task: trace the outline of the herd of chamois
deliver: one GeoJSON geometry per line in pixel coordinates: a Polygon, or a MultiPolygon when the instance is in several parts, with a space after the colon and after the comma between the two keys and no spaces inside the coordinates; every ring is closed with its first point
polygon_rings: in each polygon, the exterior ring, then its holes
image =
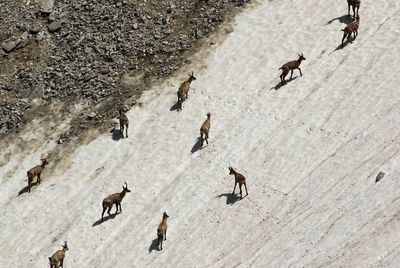
{"type": "MultiPolygon", "coordinates": [[[[103,221],[106,210],[109,216],[114,217],[118,212],[122,212],[121,203],[126,193],[130,192],[126,181],[121,192],[112,194],[102,200],[102,208],[101,221],[103,221]],[[111,214],[111,209],[115,204],[116,208],[114,215],[111,214]]],[[[350,41],[353,34],[353,41],[358,34],[358,30],[360,19],[358,12],[360,7],[361,0],[347,0],[348,6],[348,16],[350,16],[350,8],[352,8],[354,20],[343,29],[344,34],[342,40],[342,48],[345,37],[350,41]]],[[[177,99],[178,109],[182,110],[184,101],[188,99],[188,95],[191,83],[196,79],[192,71],[188,79],[181,83],[177,92],[177,99]]],[[[300,66],[301,62],[306,59],[303,54],[299,54],[299,59],[288,62],[281,67],[282,73],[280,76],[281,83],[286,84],[285,78],[291,70],[291,80],[295,69],[299,70],[301,77],[302,73],[300,66]]],[[[27,171],[28,181],[28,193],[31,189],[33,180],[36,176],[38,185],[41,181],[41,174],[48,163],[46,158],[43,158],[40,165],[34,167],[27,171]]],[[[49,257],[50,268],[54,268],[63,267],[63,263],[66,251],[68,250],[67,242],[66,240],[61,250],[59,250],[49,257]]],[[[162,220],[157,229],[157,241],[159,249],[162,250],[162,243],[166,240],[167,224],[168,215],[164,211],[162,220]]],[[[243,185],[246,191],[246,197],[248,194],[246,182],[246,178],[229,166],[229,175],[234,175],[235,182],[232,194],[234,194],[237,184],[239,184],[240,198],[243,199],[242,190],[243,185]]],[[[128,133],[129,121],[125,111],[120,107],[118,116],[120,127],[120,132],[123,138],[125,128],[125,137],[128,138],[128,133]]],[[[208,111],[206,119],[201,126],[200,131],[201,144],[205,140],[208,145],[209,132],[211,125],[211,115],[208,111]]]]}

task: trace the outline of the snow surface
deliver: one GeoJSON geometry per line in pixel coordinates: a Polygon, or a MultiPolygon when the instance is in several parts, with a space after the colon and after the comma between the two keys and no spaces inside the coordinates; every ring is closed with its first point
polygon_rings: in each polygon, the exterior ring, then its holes
{"type": "Polygon", "coordinates": [[[141,99],[142,107],[134,106],[129,113],[130,126],[128,139],[113,140],[110,133],[103,134],[90,143],[79,147],[73,155],[69,168],[62,174],[49,168],[45,169],[42,183],[29,194],[16,195],[26,184],[26,171],[38,162],[39,157],[55,146],[49,143],[36,147],[31,154],[13,153],[0,169],[0,267],[46,267],[49,258],[67,239],[70,250],[66,254],[64,267],[251,267],[400,267],[400,157],[399,72],[400,54],[400,0],[363,1],[360,11],[361,21],[358,39],[339,50],[347,7],[346,1],[283,1],[266,1],[237,15],[234,29],[221,44],[210,48],[208,57],[193,63],[175,77],[146,92],[141,99]],[[120,191],[125,180],[132,192],[126,195],[122,203],[123,212],[99,225],[102,199],[112,193],[120,191]],[[278,68],[287,61],[296,59],[300,51],[307,58],[301,65],[303,74],[280,88],[278,68]],[[170,110],[176,100],[176,90],[192,68],[196,77],[182,111],[170,110]],[[228,175],[229,164],[247,177],[249,195],[240,201],[230,194],[234,185],[234,178],[228,175]],[[154,250],[155,231],[165,210],[169,214],[167,238],[163,251],[154,250]],[[207,111],[211,113],[210,144],[198,151],[199,129],[207,111]],[[376,184],[375,177],[382,169],[387,175],[376,184]]]}

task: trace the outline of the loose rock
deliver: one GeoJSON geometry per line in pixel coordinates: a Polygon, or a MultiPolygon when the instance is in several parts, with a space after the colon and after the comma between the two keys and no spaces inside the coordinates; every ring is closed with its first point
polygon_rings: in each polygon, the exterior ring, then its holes
{"type": "Polygon", "coordinates": [[[21,38],[16,36],[12,36],[6,40],[3,42],[2,42],[1,46],[5,52],[9,53],[13,51],[13,50],[17,48],[17,47],[21,42],[21,38]]]}
{"type": "Polygon", "coordinates": [[[55,21],[51,22],[49,25],[48,23],[48,28],[49,32],[53,33],[58,31],[60,30],[62,26],[60,22],[58,21],[55,21]]]}
{"type": "Polygon", "coordinates": [[[32,23],[29,27],[29,32],[32,34],[36,34],[40,32],[41,28],[40,24],[36,22],[32,23]]]}
{"type": "Polygon", "coordinates": [[[380,171],[376,177],[375,181],[376,183],[380,181],[385,175],[385,172],[381,171],[380,171]]]}
{"type": "Polygon", "coordinates": [[[54,0],[43,0],[42,4],[41,11],[43,14],[47,15],[51,13],[52,13],[54,6],[54,0]]]}

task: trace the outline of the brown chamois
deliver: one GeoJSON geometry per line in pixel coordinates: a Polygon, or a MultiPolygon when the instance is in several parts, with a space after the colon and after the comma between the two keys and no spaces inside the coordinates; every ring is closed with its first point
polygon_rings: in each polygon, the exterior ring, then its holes
{"type": "Polygon", "coordinates": [[[41,165],[38,165],[34,167],[27,171],[28,181],[28,192],[30,192],[32,183],[34,178],[37,176],[37,183],[40,184],[41,180],[41,174],[43,170],[48,163],[45,157],[44,159],[41,159],[42,163],[41,165]]]}
{"type": "Polygon", "coordinates": [[[280,76],[280,77],[282,84],[284,84],[286,83],[285,78],[289,72],[290,70],[291,72],[290,80],[292,77],[294,69],[298,69],[300,71],[300,75],[302,76],[302,72],[299,66],[301,66],[300,65],[302,61],[307,59],[302,55],[304,54],[298,54],[299,58],[300,59],[288,62],[285,64],[280,68],[278,69],[282,69],[282,73],[280,76]]]}
{"type": "Polygon", "coordinates": [[[116,211],[114,215],[114,218],[117,213],[119,207],[119,211],[122,212],[121,203],[121,202],[124,197],[126,193],[131,192],[128,188],[128,186],[126,182],[125,181],[125,185],[123,185],[123,190],[119,193],[115,193],[110,195],[103,200],[102,204],[103,210],[102,214],[101,219],[103,222],[103,217],[106,210],[108,208],[107,214],[108,213],[111,217],[111,213],[110,212],[113,205],[116,204],[116,211]]]}
{"type": "Polygon", "coordinates": [[[177,92],[178,102],[179,105],[182,110],[182,103],[188,98],[188,94],[191,82],[197,79],[196,78],[195,76],[194,78],[193,71],[192,72],[189,76],[188,80],[184,81],[180,86],[177,92]]]}
{"type": "Polygon", "coordinates": [[[356,20],[347,25],[344,29],[340,30],[344,32],[342,40],[342,49],[344,46],[344,41],[346,37],[349,42],[352,42],[352,40],[350,40],[352,34],[354,33],[354,37],[353,39],[354,41],[357,35],[358,35],[358,31],[360,19],[359,15],[357,15],[356,20]]]}
{"type": "Polygon", "coordinates": [[[169,218],[169,217],[165,211],[163,214],[162,220],[157,229],[158,245],[160,250],[162,250],[162,242],[166,240],[167,224],[167,218],[169,218]]]}
{"type": "Polygon", "coordinates": [[[234,188],[232,194],[234,194],[236,187],[237,184],[239,184],[240,194],[240,199],[242,199],[242,185],[246,186],[245,187],[246,193],[246,197],[248,194],[248,189],[247,191],[246,181],[245,177],[241,174],[235,171],[232,167],[228,167],[229,171],[229,175],[231,175],[233,174],[235,178],[235,183],[234,188]]]}
{"type": "Polygon", "coordinates": [[[117,111],[119,111],[119,116],[118,116],[120,127],[120,132],[123,138],[124,136],[123,132],[124,130],[124,125],[126,128],[126,138],[128,138],[128,132],[129,122],[128,118],[126,114],[126,112],[124,112],[123,108],[121,108],[117,111]]]}
{"type": "Polygon", "coordinates": [[[50,268],[54,268],[63,267],[63,263],[66,251],[69,249],[67,245],[67,241],[64,241],[63,249],[56,252],[50,257],[49,258],[50,264],[50,268]]]}
{"type": "Polygon", "coordinates": [[[209,112],[205,115],[207,115],[207,118],[203,123],[200,129],[200,135],[202,145],[203,143],[203,134],[205,137],[205,139],[208,145],[208,143],[209,131],[211,126],[211,122],[210,118],[211,114],[209,112]]]}
{"type": "Polygon", "coordinates": [[[348,16],[352,16],[350,14],[350,7],[352,7],[353,12],[354,16],[352,17],[356,18],[356,12],[358,17],[359,7],[360,9],[361,0],[347,0],[348,6],[348,16]],[[357,12],[355,11],[357,8],[357,12]]]}

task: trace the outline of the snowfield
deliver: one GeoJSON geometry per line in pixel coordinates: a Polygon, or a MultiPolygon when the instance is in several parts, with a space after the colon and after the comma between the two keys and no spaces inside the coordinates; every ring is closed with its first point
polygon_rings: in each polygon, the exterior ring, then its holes
{"type": "Polygon", "coordinates": [[[146,92],[141,98],[142,106],[134,106],[128,114],[130,121],[129,139],[118,139],[116,134],[106,133],[75,150],[64,173],[45,167],[41,184],[29,193],[18,194],[26,185],[26,170],[39,163],[40,158],[56,146],[52,140],[32,149],[32,153],[14,152],[0,170],[0,267],[46,267],[50,256],[67,240],[69,248],[65,258],[65,267],[386,267],[400,267],[400,94],[399,90],[400,78],[400,0],[363,1],[360,10],[361,23],[357,39],[340,50],[340,45],[347,14],[347,1],[296,0],[263,1],[237,15],[232,32],[217,45],[208,47],[207,57],[195,56],[192,63],[172,78],[146,92]],[[122,201],[122,213],[100,224],[101,201],[109,194],[121,191],[126,180],[131,191],[122,201]],[[301,65],[303,77],[295,70],[294,79],[283,86],[279,85],[280,66],[303,52],[306,59],[301,65]],[[177,88],[192,69],[196,78],[181,112],[174,110],[177,88]],[[228,175],[230,165],[247,177],[249,195],[241,200],[231,194],[235,177],[228,175]],[[156,230],[165,210],[169,215],[167,237],[161,252],[155,246],[156,230]],[[206,111],[211,113],[210,145],[199,148],[199,129],[206,116],[206,111]],[[376,184],[375,177],[382,169],[387,175],[376,184]]]}

